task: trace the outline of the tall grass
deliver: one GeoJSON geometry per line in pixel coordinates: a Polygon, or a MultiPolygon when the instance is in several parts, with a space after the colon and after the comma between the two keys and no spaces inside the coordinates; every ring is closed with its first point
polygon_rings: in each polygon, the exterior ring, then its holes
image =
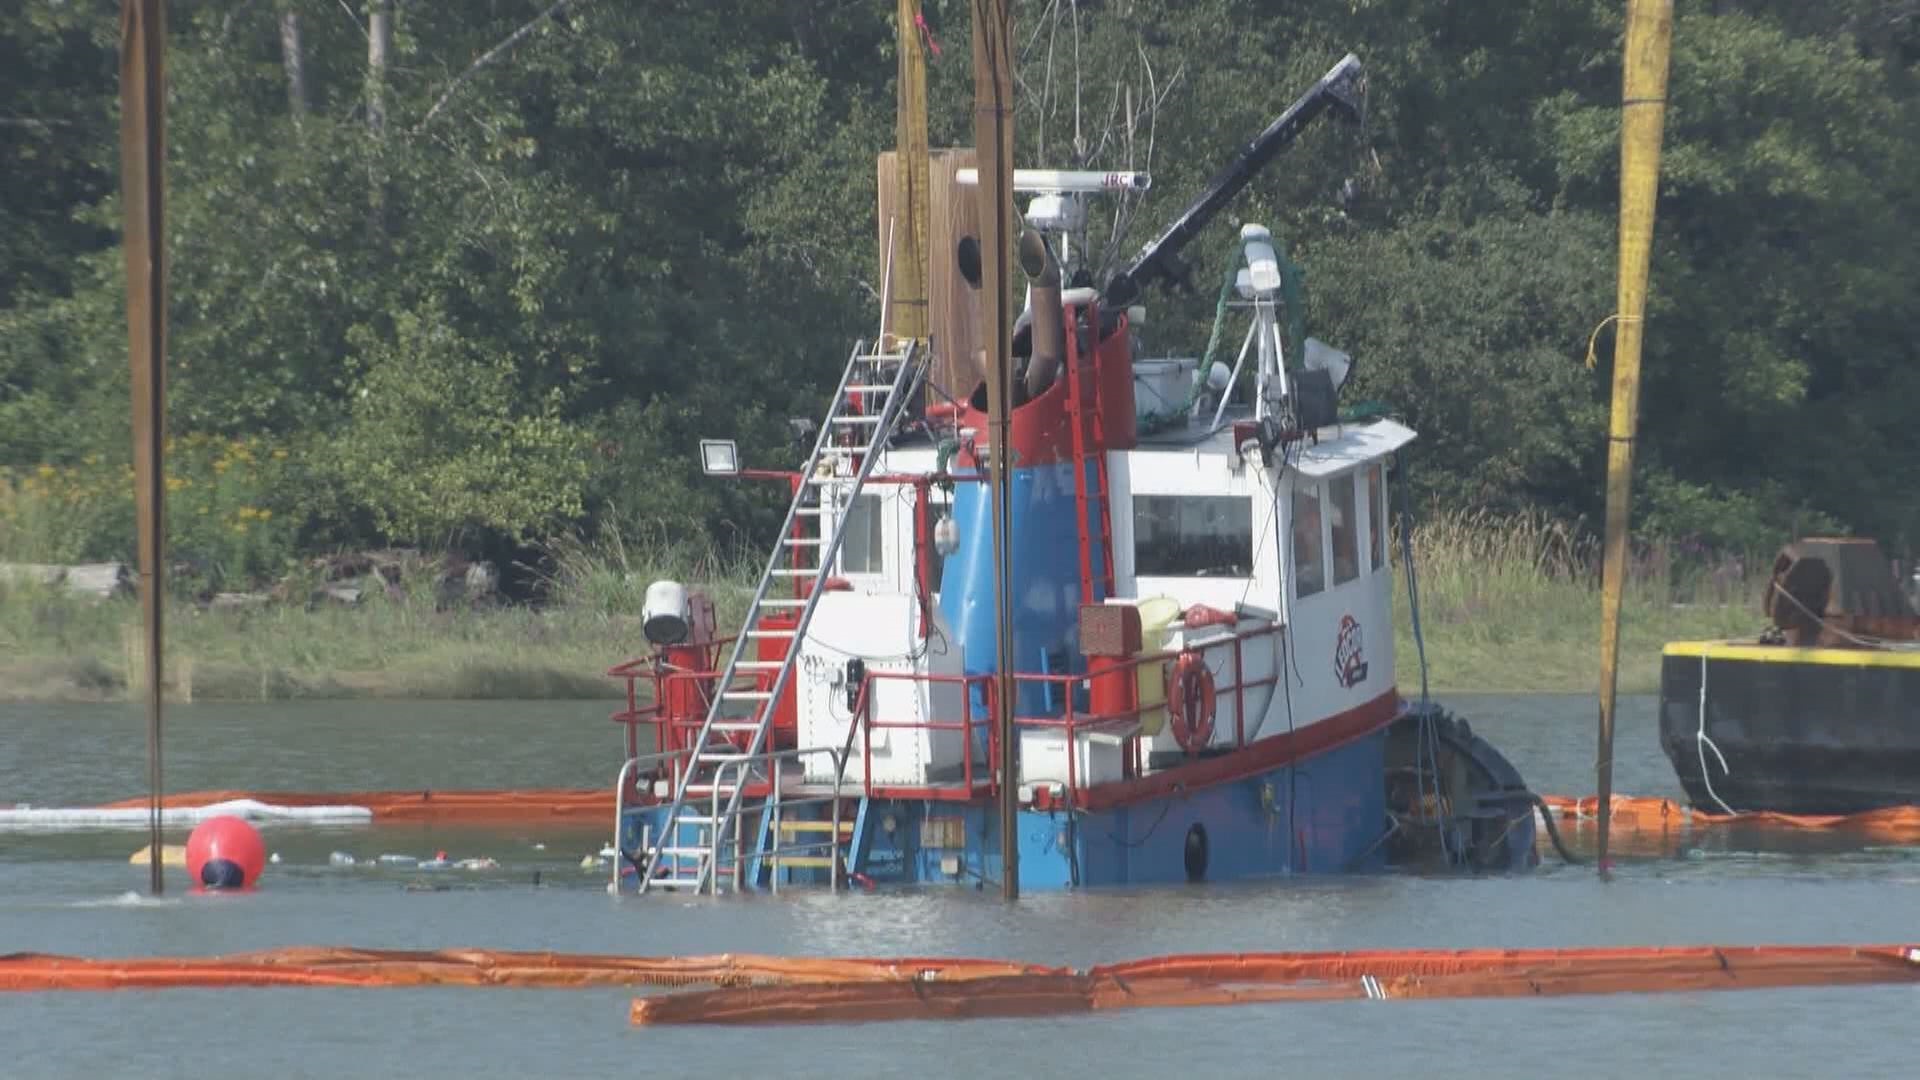
{"type": "MultiPolygon", "coordinates": [[[[1590,690],[1599,680],[1600,544],[1593,534],[1537,514],[1504,515],[1457,511],[1437,513],[1417,522],[1411,534],[1422,628],[1434,686],[1458,690],[1590,690]]],[[[1750,635],[1765,625],[1758,605],[1766,562],[1744,555],[1707,552],[1684,544],[1656,541],[1634,546],[1623,597],[1621,667],[1623,689],[1646,692],[1657,685],[1659,653],[1665,641],[1750,635]]],[[[1418,674],[1402,548],[1396,543],[1396,615],[1401,686],[1417,686],[1418,674]]]]}
{"type": "MultiPolygon", "coordinates": [[[[167,443],[168,552],[176,567],[173,577],[176,587],[238,588],[282,574],[295,559],[303,479],[289,451],[256,438],[229,440],[191,433],[167,443]]],[[[0,561],[55,563],[133,561],[136,536],[132,465],[90,454],[78,462],[64,465],[42,464],[21,471],[0,466],[0,561]]]]}
{"type": "Polygon", "coordinates": [[[554,540],[546,548],[552,568],[546,575],[547,591],[562,609],[613,621],[640,613],[648,584],[668,578],[703,589],[713,600],[723,633],[742,619],[766,560],[766,553],[741,545],[725,546],[675,535],[662,528],[631,540],[617,525],[610,524],[591,540],[575,535],[554,540]]]}

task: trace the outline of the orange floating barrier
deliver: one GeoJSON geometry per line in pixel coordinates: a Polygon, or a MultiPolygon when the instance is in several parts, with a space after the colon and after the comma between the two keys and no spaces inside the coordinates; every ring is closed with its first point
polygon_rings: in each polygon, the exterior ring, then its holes
{"type": "MultiPolygon", "coordinates": [[[[512,789],[343,792],[256,792],[221,790],[171,794],[162,801],[166,808],[196,808],[243,799],[281,807],[354,806],[369,809],[375,821],[424,821],[494,823],[538,820],[595,822],[610,819],[616,806],[613,790],[607,789],[512,789]]],[[[1733,826],[1847,832],[1885,843],[1920,844],[1920,806],[1902,806],[1848,815],[1819,816],[1753,812],[1730,815],[1707,813],[1666,798],[1612,797],[1612,821],[1616,836],[1640,833],[1664,835],[1693,828],[1733,826]]],[[[1560,824],[1579,824],[1597,818],[1596,797],[1541,796],[1542,805],[1560,824]]],[[[103,804],[98,810],[147,809],[147,799],[139,797],[103,804]]]]}
{"type": "Polygon", "coordinates": [[[567,988],[621,986],[714,987],[638,998],[629,1009],[633,1024],[773,1024],[1059,1015],[1118,1009],[1353,999],[1531,996],[1920,982],[1920,948],[1905,946],[1669,947],[1663,948],[1413,950],[1175,955],[1100,966],[1084,971],[1006,961],[956,958],[825,958],[760,956],[638,957],[547,952],[455,949],[431,951],[304,947],[207,957],[81,958],[31,953],[0,955],[0,991],[86,991],[264,987],[393,988],[431,986],[567,988]]]}
{"type": "MultiPolygon", "coordinates": [[[[1697,828],[1750,827],[1808,831],[1849,832],[1866,839],[1893,844],[1920,844],[1920,806],[1900,806],[1846,815],[1797,815],[1769,812],[1750,812],[1727,815],[1704,812],[1664,798],[1641,798],[1614,796],[1611,801],[1612,829],[1617,833],[1667,834],[1697,828]]],[[[1597,797],[1542,796],[1542,808],[1553,813],[1557,822],[1578,824],[1597,819],[1598,803],[1597,797]]]]}
{"type": "Polygon", "coordinates": [[[637,998],[629,1010],[634,1025],[702,1023],[733,1024],[830,1023],[1072,1014],[1126,1008],[1177,1007],[1315,1000],[1535,996],[1636,992],[1640,993],[1920,982],[1920,949],[1906,946],[1755,946],[1723,947],[1270,953],[1170,956],[1097,967],[1083,973],[1048,973],[985,978],[968,982],[853,983],[805,988],[778,986],[722,989],[637,998]]]}
{"type": "MultiPolygon", "coordinates": [[[[162,799],[164,808],[197,808],[244,799],[281,807],[351,806],[368,808],[376,822],[415,821],[483,823],[524,822],[531,820],[608,822],[615,811],[615,794],[610,786],[604,789],[525,789],[384,791],[362,792],[255,792],[224,790],[169,794],[162,799]]],[[[143,797],[106,803],[99,810],[145,809],[149,802],[143,797]]]]}
{"type": "Polygon", "coordinates": [[[724,954],[692,957],[630,957],[590,954],[464,949],[430,951],[297,947],[210,957],[161,957],[99,959],[28,953],[0,955],[0,991],[84,991],[250,987],[388,987],[455,986],[535,988],[572,988],[598,986],[807,986],[889,981],[959,983],[983,978],[1058,973],[1066,969],[991,960],[931,958],[814,958],[724,954]]]}

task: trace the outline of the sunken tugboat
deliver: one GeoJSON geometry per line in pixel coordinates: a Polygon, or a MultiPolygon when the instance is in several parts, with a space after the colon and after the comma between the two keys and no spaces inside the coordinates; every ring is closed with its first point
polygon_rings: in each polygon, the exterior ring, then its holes
{"type": "Polygon", "coordinates": [[[1757,640],[1671,643],[1663,649],[1660,726],[1661,743],[1694,807],[1717,813],[1768,811],[1797,814],[1850,814],[1899,805],[1920,805],[1920,623],[1878,545],[1870,539],[1807,539],[1789,545],[1777,556],[1762,604],[1771,625],[1757,640]]]}
{"type": "MultiPolygon", "coordinates": [[[[1349,56],[1244,149],[1171,226],[1103,289],[1064,286],[1091,275],[1060,260],[1086,197],[1147,182],[1136,174],[1015,173],[1015,189],[1036,194],[1027,232],[1019,247],[1030,295],[1014,339],[1010,531],[1018,885],[1025,890],[1375,870],[1395,856],[1475,869],[1524,869],[1535,862],[1533,799],[1509,763],[1442,710],[1403,700],[1394,678],[1388,492],[1393,457],[1415,434],[1390,418],[1341,423],[1336,398],[1352,364],[1347,356],[1305,335],[1299,274],[1259,225],[1241,231],[1234,316],[1251,322],[1237,365],[1133,358],[1139,295],[1254,173],[1323,113],[1356,114],[1362,70],[1349,56]]],[[[628,681],[628,756],[619,777],[617,888],[714,892],[795,885],[993,883],[1000,874],[1003,747],[991,722],[996,684],[995,588],[984,394],[926,393],[940,373],[972,370],[905,345],[854,349],[803,466],[792,472],[742,470],[731,442],[702,444],[707,472],[785,481],[793,501],[739,631],[721,637],[708,598],[668,581],[650,587],[644,623],[654,653],[612,670],[628,681]]]]}

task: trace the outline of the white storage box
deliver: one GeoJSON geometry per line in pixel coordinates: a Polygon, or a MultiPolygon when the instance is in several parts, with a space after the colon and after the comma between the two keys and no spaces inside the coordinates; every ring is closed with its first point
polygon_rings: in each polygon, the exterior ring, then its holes
{"type": "MultiPolygon", "coordinates": [[[[859,658],[868,673],[961,676],[963,671],[960,644],[934,607],[928,610],[929,632],[923,639],[919,632],[922,615],[916,598],[910,595],[833,592],[820,597],[794,672],[799,745],[810,748],[847,746],[851,719],[848,661],[859,658]]],[[[876,784],[910,786],[959,781],[963,767],[963,732],[957,728],[881,727],[872,730],[872,779],[876,784]]],[[[871,719],[885,723],[937,721],[952,723],[964,719],[965,695],[962,683],[879,678],[872,683],[871,719]]],[[[866,779],[863,736],[855,732],[845,776],[850,784],[866,779]]],[[[806,780],[831,783],[834,770],[830,756],[818,753],[805,758],[806,780]]],[[[984,777],[987,767],[983,754],[975,754],[975,771],[984,777]]]]}

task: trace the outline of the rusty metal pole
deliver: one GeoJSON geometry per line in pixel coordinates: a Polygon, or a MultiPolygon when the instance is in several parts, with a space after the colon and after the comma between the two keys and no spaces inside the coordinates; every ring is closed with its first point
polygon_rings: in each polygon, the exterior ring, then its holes
{"type": "Polygon", "coordinates": [[[972,45],[975,74],[974,132],[980,182],[981,340],[986,352],[990,452],[989,466],[994,542],[996,642],[994,722],[1000,746],[999,825],[1002,853],[1002,891],[1005,899],[1018,899],[1018,748],[1014,722],[1015,704],[1010,533],[1012,451],[1010,445],[1011,378],[1010,335],[1013,317],[1007,279],[1012,243],[1013,104],[1011,38],[1007,0],[972,0],[972,45]]]}
{"type": "Polygon", "coordinates": [[[140,587],[144,620],[150,810],[150,888],[158,896],[164,888],[161,826],[162,782],[164,483],[166,318],[165,181],[165,25],[163,0],[122,0],[120,54],[121,132],[121,175],[137,517],[140,587]]]}

